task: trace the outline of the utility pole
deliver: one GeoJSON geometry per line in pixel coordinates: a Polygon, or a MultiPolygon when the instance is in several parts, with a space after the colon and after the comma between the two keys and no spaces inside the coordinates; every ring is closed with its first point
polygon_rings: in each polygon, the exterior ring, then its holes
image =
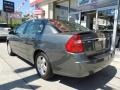
{"type": "Polygon", "coordinates": [[[71,0],[68,0],[68,22],[70,19],[70,12],[71,0]]]}
{"type": "Polygon", "coordinates": [[[9,23],[8,12],[6,12],[6,19],[8,25],[9,23]]]}
{"type": "Polygon", "coordinates": [[[3,10],[5,13],[5,16],[7,24],[8,24],[8,12],[5,12],[4,10],[4,1],[6,0],[3,0],[3,10]]]}

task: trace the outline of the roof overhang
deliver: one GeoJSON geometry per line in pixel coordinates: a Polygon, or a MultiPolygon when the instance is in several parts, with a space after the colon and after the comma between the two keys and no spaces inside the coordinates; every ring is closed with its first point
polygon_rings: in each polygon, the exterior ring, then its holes
{"type": "Polygon", "coordinates": [[[45,0],[28,0],[30,1],[30,5],[33,6],[38,3],[41,3],[45,0]]]}
{"type": "Polygon", "coordinates": [[[55,1],[58,1],[56,0],[30,0],[30,5],[33,6],[37,4],[41,5],[39,6],[45,5],[49,3],[51,3],[55,1]]]}
{"type": "Polygon", "coordinates": [[[82,12],[95,10],[99,8],[100,8],[113,6],[117,6],[118,4],[117,5],[118,1],[116,0],[91,0],[95,2],[86,3],[88,4],[82,4],[78,6],[80,7],[78,7],[80,11],[84,11],[82,12]]]}

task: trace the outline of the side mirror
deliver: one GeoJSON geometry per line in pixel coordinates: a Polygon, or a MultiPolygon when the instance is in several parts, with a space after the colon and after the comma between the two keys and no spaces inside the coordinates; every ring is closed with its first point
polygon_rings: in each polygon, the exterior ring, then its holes
{"type": "Polygon", "coordinates": [[[12,29],[8,29],[9,32],[13,30],[12,29]]]}
{"type": "Polygon", "coordinates": [[[16,33],[12,30],[8,33],[10,34],[14,34],[16,33]]]}

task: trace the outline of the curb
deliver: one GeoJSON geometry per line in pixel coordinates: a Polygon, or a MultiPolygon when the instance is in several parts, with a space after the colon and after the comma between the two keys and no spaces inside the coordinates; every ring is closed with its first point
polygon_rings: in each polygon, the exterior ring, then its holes
{"type": "Polygon", "coordinates": [[[115,61],[120,62],[120,48],[117,48],[115,52],[114,62],[115,61]]]}

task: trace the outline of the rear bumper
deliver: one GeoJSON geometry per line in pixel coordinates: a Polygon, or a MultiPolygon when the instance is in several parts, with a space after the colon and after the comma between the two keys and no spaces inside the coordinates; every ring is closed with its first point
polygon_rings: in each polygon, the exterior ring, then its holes
{"type": "MultiPolygon", "coordinates": [[[[80,73],[76,73],[75,77],[82,77],[89,76],[89,75],[97,72],[108,66],[113,60],[112,56],[110,55],[107,56],[101,59],[96,62],[88,62],[78,63],[76,64],[78,67],[78,71],[79,69],[80,73]],[[77,64],[78,64],[79,65],[77,65],[77,64]]],[[[76,67],[76,69],[77,69],[77,68],[76,67]]]]}
{"type": "Polygon", "coordinates": [[[108,66],[113,60],[114,54],[109,52],[110,53],[105,54],[104,57],[97,59],[96,59],[92,61],[87,58],[86,58],[84,54],[83,55],[73,54],[72,55],[69,60],[60,67],[63,68],[59,71],[57,71],[57,74],[60,74],[65,76],[74,77],[84,77],[89,76],[89,75],[97,72],[108,66]]]}

